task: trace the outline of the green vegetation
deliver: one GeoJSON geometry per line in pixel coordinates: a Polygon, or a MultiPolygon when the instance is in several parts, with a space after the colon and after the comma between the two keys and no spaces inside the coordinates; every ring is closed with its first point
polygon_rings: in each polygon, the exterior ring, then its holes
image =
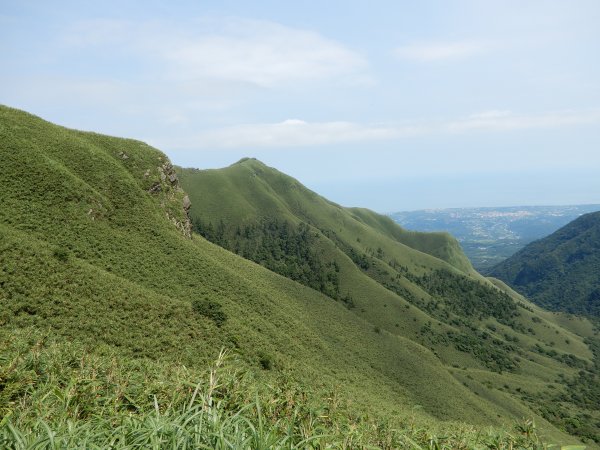
{"type": "MultiPolygon", "coordinates": [[[[251,159],[223,171],[178,171],[182,182],[164,154],[140,142],[65,129],[14,109],[0,107],[0,140],[3,168],[0,175],[0,437],[6,447],[80,447],[194,445],[303,447],[344,446],[451,448],[480,445],[495,448],[537,445],[530,425],[515,435],[511,428],[515,420],[533,419],[544,442],[577,443],[576,439],[542,417],[537,399],[553,383],[555,395],[568,393],[568,383],[579,379],[579,367],[537,351],[554,341],[557,355],[572,355],[592,368],[591,323],[551,315],[475,273],[467,264],[454,241],[446,236],[405,235],[370,212],[345,209],[326,201],[291,179],[251,159]],[[279,265],[280,272],[302,283],[279,275],[191,233],[186,192],[193,204],[189,214],[234,244],[265,265],[279,265]],[[222,349],[232,355],[231,363],[224,363],[217,389],[205,371],[222,349]],[[516,367],[491,352],[493,348],[507,355],[516,367]],[[247,229],[252,238],[235,240],[238,226],[242,238],[247,229]],[[472,340],[485,330],[487,344],[472,340]],[[486,431],[490,425],[512,435],[486,431]],[[473,288],[482,299],[480,305],[470,293],[473,288]]],[[[587,411],[571,400],[564,402],[567,418],[580,420],[587,411]]]]}
{"type": "Polygon", "coordinates": [[[600,212],[585,214],[547,237],[530,244],[510,258],[492,269],[491,274],[504,281],[540,305],[551,310],[590,315],[600,317],[600,212]]]}
{"type": "Polygon", "coordinates": [[[211,222],[203,223],[201,219],[193,219],[192,224],[195,231],[210,241],[253,261],[279,274],[317,290],[330,297],[336,299],[340,298],[338,274],[339,266],[334,262],[324,263],[314,249],[318,236],[311,232],[310,227],[302,222],[297,228],[287,221],[264,218],[257,223],[243,224],[238,224],[232,233],[233,227],[227,227],[221,218],[216,227],[211,222]]]}
{"type": "MultiPolygon", "coordinates": [[[[598,363],[600,354],[600,341],[596,338],[589,338],[587,342],[594,352],[595,357],[593,366],[570,355],[565,355],[571,364],[579,369],[576,376],[570,379],[565,379],[561,377],[554,381],[566,385],[566,389],[562,391],[549,390],[541,394],[533,396],[523,393],[523,399],[535,405],[542,416],[562,429],[572,434],[596,443],[600,442],[600,435],[596,424],[600,421],[600,368],[598,363]],[[578,405],[577,411],[573,411],[571,405],[578,405]]],[[[556,356],[556,352],[551,350],[549,352],[556,356]]]]}
{"type": "Polygon", "coordinates": [[[513,319],[519,315],[517,303],[507,294],[479,281],[475,281],[467,277],[442,270],[437,270],[418,278],[412,278],[435,298],[447,299],[449,309],[462,316],[469,317],[476,317],[480,320],[493,317],[500,323],[517,328],[513,319]]]}
{"type": "MultiPolygon", "coordinates": [[[[198,231],[208,239],[280,274],[326,294],[333,299],[345,299],[353,312],[372,323],[375,335],[386,332],[410,338],[431,350],[449,365],[460,364],[506,376],[507,372],[520,376],[533,370],[532,364],[541,364],[555,374],[557,362],[567,370],[582,365],[590,353],[577,356],[570,352],[539,352],[546,342],[541,340],[552,329],[561,335],[565,332],[552,326],[505,286],[493,283],[474,272],[454,239],[443,233],[418,233],[404,231],[388,218],[364,209],[347,209],[331,203],[305,188],[297,181],[253,159],[246,158],[228,168],[216,170],[177,169],[183,186],[192,200],[190,215],[198,231]],[[304,277],[297,276],[298,261],[306,260],[304,277]],[[541,355],[548,360],[535,359],[533,354],[541,355]],[[324,280],[335,281],[327,286],[324,280]]],[[[542,390],[546,383],[541,383],[537,391],[542,390]]]]}
{"type": "Polygon", "coordinates": [[[200,299],[196,299],[192,301],[192,307],[195,312],[205,317],[210,319],[220,328],[226,320],[227,316],[222,310],[222,305],[219,303],[211,300],[207,297],[200,299]]]}
{"type": "Polygon", "coordinates": [[[109,352],[103,355],[90,354],[86,348],[76,344],[60,342],[35,332],[24,331],[14,334],[1,334],[0,347],[11,363],[2,368],[0,375],[12,388],[0,392],[3,420],[0,426],[0,447],[7,449],[100,448],[158,449],[167,448],[232,448],[405,448],[442,449],[467,448],[544,448],[532,423],[518,424],[510,433],[482,432],[467,426],[461,426],[444,435],[435,435],[411,421],[401,423],[377,422],[365,415],[358,414],[333,391],[318,399],[307,395],[307,387],[282,378],[268,385],[259,382],[253,372],[243,369],[244,363],[222,351],[208,370],[187,370],[179,366],[163,365],[147,361],[123,359],[109,352]]]}

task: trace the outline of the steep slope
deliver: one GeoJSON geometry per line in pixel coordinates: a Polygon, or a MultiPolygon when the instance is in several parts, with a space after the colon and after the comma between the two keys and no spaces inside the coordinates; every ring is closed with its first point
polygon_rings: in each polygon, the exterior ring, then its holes
{"type": "Polygon", "coordinates": [[[491,270],[491,274],[507,283],[517,290],[530,298],[538,304],[551,310],[600,316],[600,211],[581,216],[547,237],[534,242],[491,270]]]}
{"type": "Polygon", "coordinates": [[[319,380],[319,384],[344,384],[346,395],[368,409],[392,410],[400,407],[410,411],[416,403],[440,419],[496,421],[491,405],[486,406],[448,373],[430,351],[400,336],[374,332],[372,325],[321,294],[276,275],[199,238],[190,238],[185,211],[186,199],[165,155],[140,142],[63,129],[24,113],[4,107],[0,111],[3,170],[0,175],[2,194],[0,201],[1,291],[0,316],[5,327],[37,327],[93,347],[109,345],[127,356],[173,361],[194,367],[212,360],[221,347],[235,348],[251,366],[260,367],[266,358],[275,369],[291,371],[301,380],[319,380]],[[210,310],[220,308],[227,318],[222,324],[210,310]]]}
{"type": "MultiPolygon", "coordinates": [[[[405,246],[443,260],[466,273],[473,273],[473,269],[461,250],[457,241],[447,233],[426,233],[410,232],[402,229],[389,218],[365,209],[355,208],[343,208],[321,197],[304,187],[296,180],[252,158],[245,158],[230,167],[216,171],[202,171],[201,176],[197,176],[199,172],[193,169],[177,169],[183,184],[202,206],[202,214],[196,207],[191,217],[206,222],[211,222],[216,227],[221,219],[228,223],[242,224],[260,218],[278,217],[284,220],[303,221],[323,229],[349,231],[376,243],[383,236],[405,246]]],[[[409,251],[416,263],[436,264],[433,260],[409,251]]]]}
{"type": "MultiPolygon", "coordinates": [[[[92,373],[77,385],[67,380],[58,384],[67,394],[51,389],[41,402],[31,394],[55,381],[54,370],[40,365],[40,349],[48,339],[74,342],[86,354],[116,354],[119,361],[194,370],[214,359],[222,347],[239,354],[239,366],[250,370],[259,381],[273,383],[279,378],[300,383],[309,398],[329,397],[332,389],[352,404],[352,409],[389,422],[408,417],[444,428],[444,421],[462,421],[478,425],[511,423],[514,418],[535,417],[546,437],[559,442],[575,442],[544,419],[533,396],[542,395],[548,384],[562,394],[559,375],[569,380],[580,370],[559,359],[568,353],[585,366],[592,355],[582,338],[549,320],[531,321],[536,314],[494,289],[492,285],[431,255],[409,247],[337,210],[326,213],[322,222],[319,208],[303,204],[304,189],[275,173],[253,187],[215,178],[207,188],[215,208],[226,211],[230,220],[247,219],[249,207],[285,214],[286,220],[294,221],[286,206],[296,201],[296,210],[324,228],[307,225],[317,244],[308,246],[317,262],[339,266],[340,301],[278,275],[190,233],[186,209],[190,204],[166,155],[140,142],[65,129],[14,109],[0,107],[0,192],[0,321],[2,325],[1,361],[11,361],[0,370],[0,428],[13,420],[34,424],[39,406],[50,401],[73,405],[71,415],[48,418],[69,422],[91,420],[98,412],[87,405],[104,401],[97,390],[86,397],[78,394],[96,378],[92,373]],[[274,195],[258,207],[249,201],[279,185],[287,194],[286,202],[274,195]],[[557,341],[555,355],[540,354],[534,347],[545,343],[551,334],[557,341]],[[497,343],[500,353],[481,345],[474,347],[474,332],[497,343]],[[461,323],[466,297],[476,313],[468,327],[461,323]],[[435,294],[441,280],[457,292],[444,298],[435,294]],[[362,271],[351,256],[370,265],[362,271]],[[508,348],[514,339],[523,339],[523,346],[508,348]],[[514,372],[499,376],[504,363],[514,372]],[[254,189],[256,196],[247,196],[245,189],[254,189]],[[389,289],[376,280],[389,282],[389,289]],[[476,289],[468,296],[463,289],[476,289]],[[15,344],[24,351],[10,350],[15,344]],[[357,306],[347,308],[353,298],[357,306]]],[[[155,407],[154,392],[143,389],[142,406],[131,400],[132,393],[119,392],[109,404],[118,422],[138,411],[155,407]]],[[[68,368],[83,367],[83,353],[68,358],[68,368]]],[[[320,199],[316,206],[335,205],[320,199]]],[[[298,243],[308,234],[297,233],[298,243]]],[[[107,369],[109,386],[114,381],[107,369]]]]}
{"type": "MultiPolygon", "coordinates": [[[[457,379],[479,395],[483,395],[478,386],[505,386],[510,396],[537,406],[556,395],[545,393],[552,383],[562,377],[572,378],[577,373],[573,364],[592,367],[592,353],[582,337],[562,327],[553,315],[543,315],[526,300],[501,283],[483,278],[472,269],[455,240],[442,233],[412,233],[404,231],[390,220],[365,209],[347,209],[330,202],[307,189],[296,180],[253,159],[244,159],[228,168],[213,170],[177,169],[182,185],[192,200],[190,214],[195,229],[210,240],[291,279],[324,293],[373,325],[374,329],[409,338],[430,349],[457,379]]],[[[513,403],[502,396],[487,392],[484,396],[502,409],[513,403]]],[[[559,424],[572,413],[562,411],[560,418],[547,416],[559,424]]]]}
{"type": "Polygon", "coordinates": [[[435,232],[425,233],[406,230],[402,228],[389,217],[374,213],[375,212],[362,208],[350,208],[349,211],[358,219],[374,228],[380,232],[412,248],[439,258],[462,271],[466,273],[474,273],[473,268],[469,260],[463,252],[457,240],[448,233],[440,232],[435,232]]]}

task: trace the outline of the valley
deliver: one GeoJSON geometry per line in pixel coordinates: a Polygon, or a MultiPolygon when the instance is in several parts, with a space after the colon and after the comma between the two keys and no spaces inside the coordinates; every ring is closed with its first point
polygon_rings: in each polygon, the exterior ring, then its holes
{"type": "Polygon", "coordinates": [[[484,208],[463,208],[437,209],[391,213],[390,217],[403,227],[412,230],[432,232],[445,230],[458,239],[465,253],[478,271],[485,273],[494,266],[512,255],[529,243],[547,236],[583,214],[600,210],[600,204],[552,206],[531,206],[484,208]]]}
{"type": "Polygon", "coordinates": [[[591,320],[542,309],[498,280],[484,277],[474,269],[455,238],[447,233],[415,233],[368,209],[342,207],[305,188],[299,181],[250,157],[222,169],[205,170],[176,168],[162,152],[142,142],[64,128],[4,105],[0,109],[0,138],[3,162],[0,204],[0,443],[7,448],[94,446],[104,447],[221,446],[302,448],[308,446],[404,448],[439,444],[451,448],[534,446],[547,443],[595,445],[598,440],[596,397],[581,402],[579,386],[592,391],[597,370],[597,328],[591,320]]]}

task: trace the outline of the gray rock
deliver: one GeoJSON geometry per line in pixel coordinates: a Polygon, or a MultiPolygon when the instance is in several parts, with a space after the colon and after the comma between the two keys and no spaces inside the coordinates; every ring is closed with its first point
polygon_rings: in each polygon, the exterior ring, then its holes
{"type": "Polygon", "coordinates": [[[161,184],[159,182],[155,182],[152,187],[147,191],[150,193],[154,193],[161,192],[162,188],[161,184]]]}
{"type": "Polygon", "coordinates": [[[188,195],[185,195],[183,199],[183,207],[185,211],[187,211],[189,210],[191,206],[191,202],[188,195]]]}

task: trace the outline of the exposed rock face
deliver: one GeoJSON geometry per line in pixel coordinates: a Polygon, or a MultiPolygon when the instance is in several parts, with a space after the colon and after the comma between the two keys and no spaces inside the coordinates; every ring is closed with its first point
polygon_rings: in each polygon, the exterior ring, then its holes
{"type": "Polygon", "coordinates": [[[155,182],[152,186],[148,191],[150,193],[156,193],[162,191],[162,187],[160,182],[155,182]]]}
{"type": "MultiPolygon", "coordinates": [[[[148,193],[159,200],[160,205],[164,210],[167,217],[183,235],[191,239],[192,235],[192,227],[188,212],[191,206],[191,201],[180,186],[178,177],[170,161],[163,155],[158,157],[159,164],[156,168],[156,173],[151,169],[146,169],[143,174],[146,185],[146,189],[148,193]]],[[[133,160],[135,163],[135,158],[129,161],[130,157],[125,152],[121,151],[116,155],[129,166],[133,160]]],[[[95,209],[90,209],[88,214],[93,221],[98,214],[95,209]]]]}
{"type": "Polygon", "coordinates": [[[168,179],[171,184],[178,187],[178,178],[176,173],[172,165],[169,161],[167,161],[157,168],[162,182],[168,179]]]}
{"type": "Polygon", "coordinates": [[[188,195],[185,195],[184,199],[183,200],[183,207],[186,212],[190,209],[191,205],[191,202],[188,195]]]}
{"type": "MultiPolygon", "coordinates": [[[[165,210],[166,216],[175,226],[179,230],[187,237],[191,239],[192,234],[191,232],[192,228],[188,213],[191,206],[191,202],[189,198],[180,187],[178,178],[171,163],[168,159],[158,158],[161,163],[157,168],[158,177],[154,181],[148,191],[150,194],[159,196],[161,205],[165,210]],[[173,208],[173,204],[179,204],[181,209],[173,208]]],[[[144,175],[147,178],[153,179],[149,168],[144,175]]]]}
{"type": "Polygon", "coordinates": [[[181,221],[171,215],[167,212],[166,214],[169,219],[182,234],[191,240],[192,234],[192,227],[189,218],[187,218],[187,213],[186,216],[187,220],[181,221]]]}

